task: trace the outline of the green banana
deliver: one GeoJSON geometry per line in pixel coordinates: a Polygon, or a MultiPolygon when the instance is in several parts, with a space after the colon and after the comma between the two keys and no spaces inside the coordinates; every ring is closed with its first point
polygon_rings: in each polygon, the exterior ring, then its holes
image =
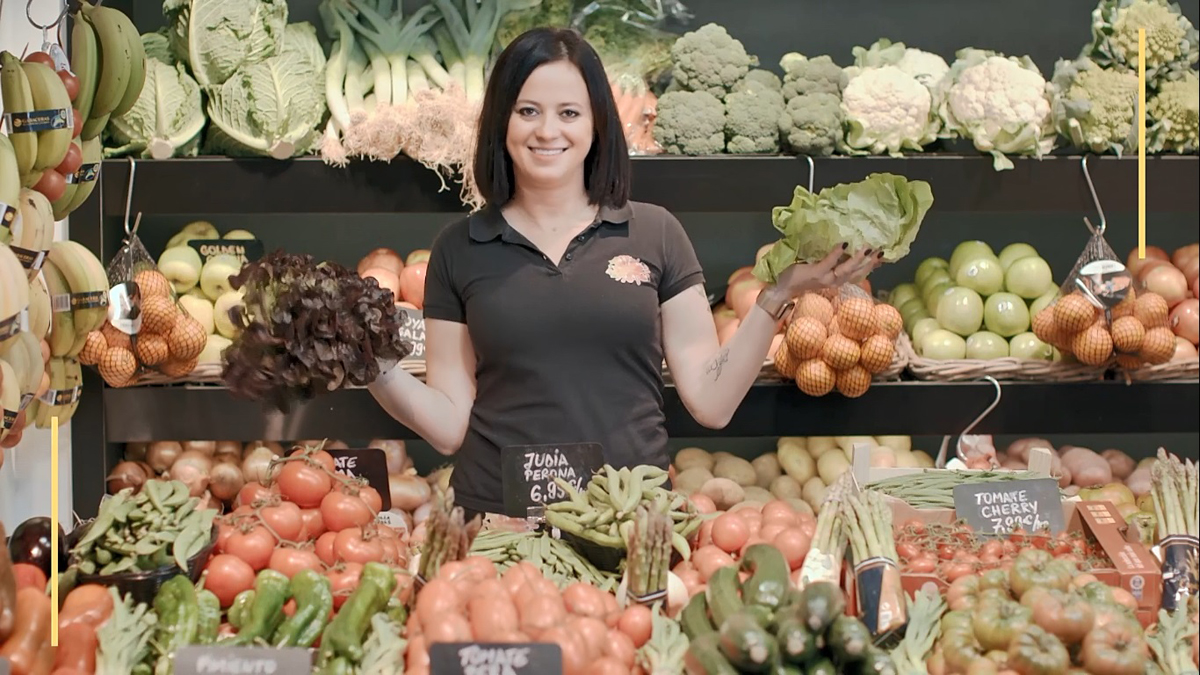
{"type": "MultiPolygon", "coordinates": [[[[34,102],[28,79],[21,65],[20,59],[8,52],[0,52],[0,92],[2,96],[4,111],[10,114],[26,113],[34,110],[34,102]]],[[[17,169],[23,185],[33,171],[38,157],[38,134],[26,132],[8,134],[17,162],[17,169]]]]}
{"type": "MultiPolygon", "coordinates": [[[[125,33],[129,31],[127,18],[118,10],[103,6],[97,7],[85,2],[80,5],[85,20],[91,23],[98,39],[100,59],[99,77],[88,120],[109,116],[122,101],[130,81],[132,60],[131,41],[125,33]]],[[[141,39],[134,31],[136,39],[141,39]]]]}
{"type": "Polygon", "coordinates": [[[72,14],[71,53],[70,60],[73,71],[79,81],[79,92],[74,102],[82,120],[90,119],[92,106],[99,79],[100,60],[98,39],[93,28],[79,13],[72,14]]]}
{"type": "Polygon", "coordinates": [[[76,336],[74,313],[69,308],[69,302],[71,287],[57,265],[52,260],[48,259],[43,262],[42,273],[51,299],[52,309],[52,328],[47,338],[52,356],[59,357],[66,355],[73,348],[76,336]],[[68,307],[64,312],[61,303],[66,303],[68,307]]]}
{"type": "Polygon", "coordinates": [[[62,128],[45,130],[38,133],[38,153],[34,166],[35,170],[53,169],[61,163],[68,149],[73,135],[69,118],[72,113],[72,104],[62,81],[51,67],[39,62],[23,62],[22,66],[29,84],[34,104],[37,110],[66,115],[62,128]]]}
{"type": "Polygon", "coordinates": [[[136,103],[142,91],[145,82],[147,68],[145,48],[141,36],[128,16],[118,10],[113,10],[113,21],[125,24],[123,33],[129,41],[130,59],[130,76],[124,93],[110,117],[119,117],[129,111],[136,103]]]}

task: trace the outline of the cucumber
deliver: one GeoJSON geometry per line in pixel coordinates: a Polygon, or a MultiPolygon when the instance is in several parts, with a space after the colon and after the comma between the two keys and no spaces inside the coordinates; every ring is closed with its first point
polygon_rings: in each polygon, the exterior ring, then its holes
{"type": "Polygon", "coordinates": [[[738,567],[729,566],[718,569],[711,575],[707,585],[706,599],[713,625],[719,629],[728,617],[742,610],[744,605],[739,593],[739,580],[738,567]]]}
{"type": "Polygon", "coordinates": [[[835,660],[843,666],[856,663],[865,658],[872,643],[871,636],[865,625],[858,619],[843,615],[836,618],[829,628],[827,636],[829,650],[833,655],[835,660]]]}
{"type": "Polygon", "coordinates": [[[834,583],[820,581],[808,584],[802,591],[799,601],[799,608],[802,620],[812,633],[822,633],[840,616],[845,612],[845,598],[841,591],[834,583]]]}
{"type": "Polygon", "coordinates": [[[821,658],[808,664],[805,670],[805,675],[839,675],[839,671],[835,666],[832,661],[827,658],[821,658]]]}
{"type": "Polygon", "coordinates": [[[871,645],[868,649],[865,657],[858,666],[858,671],[859,675],[897,675],[898,671],[890,655],[885,651],[871,645]]]}
{"type": "Polygon", "coordinates": [[[765,672],[776,659],[778,655],[778,647],[774,637],[765,630],[749,612],[743,611],[730,616],[723,623],[719,633],[720,637],[719,642],[721,651],[731,664],[743,672],[765,672]]]}
{"type": "Polygon", "coordinates": [[[738,670],[730,664],[720,650],[718,634],[714,632],[706,634],[692,640],[684,656],[684,667],[687,675],[739,675],[738,670]]]}
{"type": "Polygon", "coordinates": [[[786,560],[777,548],[769,544],[756,544],[747,548],[741,562],[741,569],[752,574],[742,585],[742,595],[744,603],[760,605],[774,610],[781,606],[789,588],[789,567],[786,560]]]}
{"type": "Polygon", "coordinates": [[[708,607],[705,593],[695,593],[680,614],[680,625],[685,634],[689,639],[693,640],[700,636],[716,631],[708,615],[708,607]]]}
{"type": "Polygon", "coordinates": [[[820,655],[820,650],[816,635],[809,631],[797,616],[790,616],[781,621],[776,634],[777,642],[782,656],[788,663],[797,664],[802,664],[820,655]]]}

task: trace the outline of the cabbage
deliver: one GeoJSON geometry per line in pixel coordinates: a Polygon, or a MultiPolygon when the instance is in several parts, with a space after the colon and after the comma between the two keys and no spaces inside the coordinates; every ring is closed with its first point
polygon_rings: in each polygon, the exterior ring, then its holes
{"type": "Polygon", "coordinates": [[[188,64],[198,83],[206,90],[223,84],[244,65],[260,62],[279,53],[288,19],[287,0],[164,0],[163,10],[169,22],[169,42],[177,59],[188,64]]]}
{"type": "Polygon", "coordinates": [[[858,183],[841,184],[813,193],[801,186],[795,188],[791,205],[775,207],[772,212],[773,225],[783,236],[754,267],[754,276],[766,283],[774,283],[780,273],[794,262],[814,262],[822,259],[843,243],[848,244],[847,251],[852,253],[867,246],[884,252],[883,261],[894,262],[907,255],[925,215],[933,204],[933,196],[929,183],[922,181],[910,181],[902,176],[876,172],[858,183]]]}
{"type": "Polygon", "coordinates": [[[165,159],[172,156],[195,155],[198,148],[200,133],[205,125],[200,88],[182,64],[170,65],[150,56],[146,61],[146,80],[140,95],[133,107],[123,115],[110,119],[107,128],[112,140],[121,146],[105,150],[108,157],[136,153],[145,158],[165,159]]]}

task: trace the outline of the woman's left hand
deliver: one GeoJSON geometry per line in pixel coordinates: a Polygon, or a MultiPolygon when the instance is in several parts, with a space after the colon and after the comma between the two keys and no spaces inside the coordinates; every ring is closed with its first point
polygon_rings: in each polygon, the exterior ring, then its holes
{"type": "Polygon", "coordinates": [[[776,286],[781,294],[789,298],[794,298],[805,292],[818,291],[827,288],[836,288],[846,284],[854,284],[863,280],[881,263],[882,251],[876,251],[870,248],[863,248],[843,261],[842,257],[845,252],[845,244],[829,253],[825,258],[816,263],[795,263],[786,268],[778,277],[776,286]]]}

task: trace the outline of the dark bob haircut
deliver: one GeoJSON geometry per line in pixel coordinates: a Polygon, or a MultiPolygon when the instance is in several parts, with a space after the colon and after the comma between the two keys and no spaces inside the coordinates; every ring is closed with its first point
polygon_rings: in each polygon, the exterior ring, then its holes
{"type": "Polygon", "coordinates": [[[584,177],[589,203],[600,206],[621,207],[629,200],[631,169],[627,146],[606,73],[598,55],[579,33],[570,29],[536,28],[521,34],[499,55],[489,79],[482,104],[474,162],[474,172],[479,191],[488,204],[499,207],[511,200],[515,192],[515,181],[511,157],[506,148],[507,129],[515,103],[526,80],[536,68],[550,62],[567,60],[579,69],[587,87],[594,127],[592,145],[585,160],[584,177]]]}

